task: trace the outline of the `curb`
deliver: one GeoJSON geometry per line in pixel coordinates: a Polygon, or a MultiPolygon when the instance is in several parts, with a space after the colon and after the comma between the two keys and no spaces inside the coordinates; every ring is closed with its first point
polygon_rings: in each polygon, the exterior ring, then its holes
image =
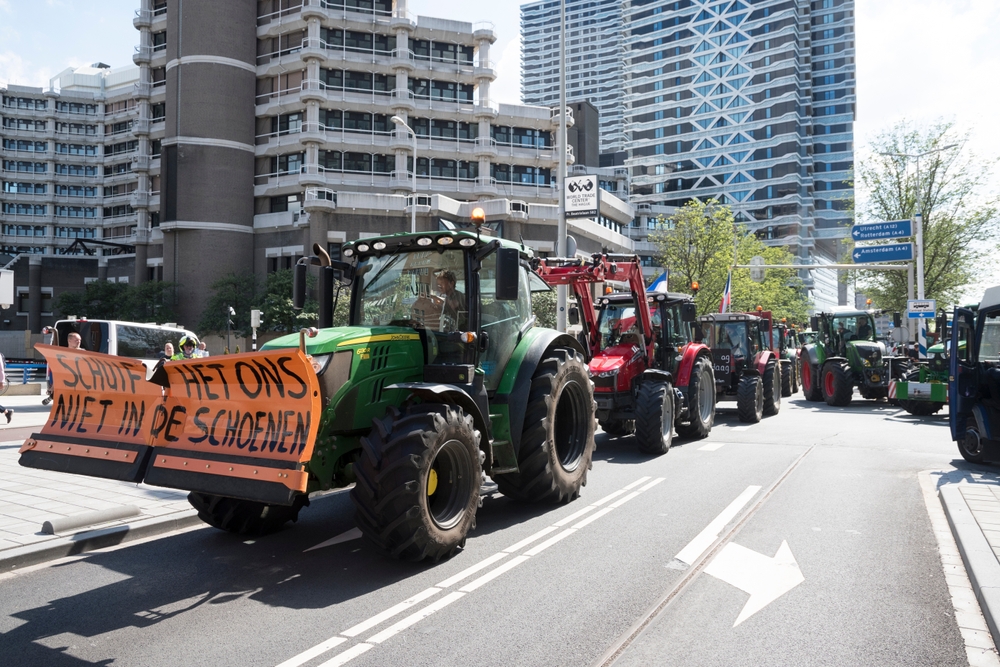
{"type": "Polygon", "coordinates": [[[186,510],[168,515],[143,519],[132,522],[84,532],[39,543],[7,550],[0,552],[0,573],[7,572],[53,560],[114,546],[181,529],[204,524],[198,517],[196,510],[186,510]]]}
{"type": "Polygon", "coordinates": [[[940,488],[939,495],[975,593],[995,644],[1000,646],[1000,563],[964,498],[961,494],[960,485],[946,485],[940,488]]]}

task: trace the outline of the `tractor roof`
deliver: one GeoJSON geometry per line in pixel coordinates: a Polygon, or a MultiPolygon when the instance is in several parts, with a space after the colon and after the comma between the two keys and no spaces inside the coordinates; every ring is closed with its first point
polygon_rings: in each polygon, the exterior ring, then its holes
{"type": "Polygon", "coordinates": [[[980,310],[1000,305],[1000,286],[995,286],[986,289],[982,299],[978,306],[980,310]]]}
{"type": "Polygon", "coordinates": [[[715,313],[704,315],[699,317],[698,320],[704,322],[727,322],[750,321],[759,321],[761,318],[757,316],[744,313],[715,313]]]}
{"type": "Polygon", "coordinates": [[[873,316],[878,315],[881,311],[869,310],[862,310],[845,308],[841,309],[837,308],[832,310],[829,312],[821,312],[817,313],[817,316],[822,317],[843,317],[867,315],[873,316]]]}
{"type": "Polygon", "coordinates": [[[346,243],[341,250],[344,257],[390,254],[394,253],[447,248],[481,247],[497,240],[502,247],[515,248],[530,259],[534,253],[532,248],[507,239],[477,235],[474,231],[456,230],[440,230],[426,233],[400,233],[361,239],[346,243]]]}
{"type": "MultiPolygon", "coordinates": [[[[647,292],[647,301],[653,300],[660,301],[674,302],[693,301],[693,297],[689,294],[668,292],[669,293],[655,292],[647,292]]],[[[604,295],[599,298],[599,303],[629,303],[633,301],[632,295],[628,292],[617,292],[604,295]]]]}

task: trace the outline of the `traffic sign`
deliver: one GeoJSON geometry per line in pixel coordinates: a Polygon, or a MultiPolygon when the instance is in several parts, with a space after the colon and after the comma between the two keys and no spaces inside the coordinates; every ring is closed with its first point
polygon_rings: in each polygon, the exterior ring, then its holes
{"type": "Polygon", "coordinates": [[[914,247],[912,243],[894,243],[872,246],[856,247],[852,253],[852,258],[855,263],[869,263],[889,261],[909,261],[913,259],[914,247]]]}
{"type": "Polygon", "coordinates": [[[754,268],[749,269],[751,278],[754,282],[761,283],[765,280],[765,271],[764,267],[765,261],[762,256],[757,255],[751,258],[750,263],[754,268]]]}
{"type": "Polygon", "coordinates": [[[894,221],[865,224],[857,224],[852,227],[851,236],[854,241],[861,241],[900,238],[905,238],[913,236],[912,225],[911,219],[894,221]]]}
{"type": "Polygon", "coordinates": [[[907,317],[910,319],[929,319],[933,318],[936,311],[936,300],[932,299],[927,299],[923,300],[907,300],[907,317]]]}

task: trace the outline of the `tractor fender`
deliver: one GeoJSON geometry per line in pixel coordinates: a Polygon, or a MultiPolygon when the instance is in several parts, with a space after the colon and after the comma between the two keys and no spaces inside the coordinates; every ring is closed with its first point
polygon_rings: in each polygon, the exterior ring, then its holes
{"type": "Polygon", "coordinates": [[[974,417],[977,428],[983,439],[994,439],[995,437],[992,431],[990,421],[982,404],[977,403],[973,407],[971,411],[973,417],[974,417]]]}
{"type": "Polygon", "coordinates": [[[763,377],[765,372],[767,363],[772,359],[775,359],[775,356],[771,350],[763,350],[758,356],[755,364],[756,368],[757,374],[763,377]]]}
{"type": "Polygon", "coordinates": [[[667,371],[659,369],[645,369],[641,375],[641,382],[651,381],[673,383],[673,375],[667,371]]]}
{"type": "Polygon", "coordinates": [[[549,350],[554,347],[569,347],[578,352],[583,358],[587,358],[587,352],[576,338],[568,334],[545,328],[532,328],[527,331],[517,346],[504,372],[504,377],[491,403],[506,404],[508,408],[510,437],[515,452],[519,452],[521,434],[523,429],[532,378],[539,364],[549,350]],[[506,381],[513,372],[512,382],[506,381]]]}
{"type": "Polygon", "coordinates": [[[700,356],[705,356],[711,364],[711,351],[706,345],[699,343],[689,343],[683,347],[682,357],[678,366],[677,387],[687,387],[690,383],[691,374],[695,364],[700,356]]]}
{"type": "Polygon", "coordinates": [[[799,355],[804,361],[809,363],[812,366],[819,366],[822,362],[819,351],[816,345],[812,344],[811,345],[807,345],[801,348],[799,355]]]}
{"type": "Polygon", "coordinates": [[[489,425],[476,402],[469,393],[456,385],[415,382],[405,382],[388,385],[385,389],[406,389],[426,403],[443,403],[455,405],[461,408],[473,418],[474,426],[481,434],[480,443],[480,449],[486,453],[487,459],[484,465],[490,464],[492,450],[489,445],[489,425]]]}

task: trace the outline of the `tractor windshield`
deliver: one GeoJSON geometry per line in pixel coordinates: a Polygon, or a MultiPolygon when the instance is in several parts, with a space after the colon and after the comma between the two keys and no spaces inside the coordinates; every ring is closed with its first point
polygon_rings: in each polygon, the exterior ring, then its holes
{"type": "Polygon", "coordinates": [[[734,322],[717,322],[709,328],[707,345],[713,349],[731,349],[735,357],[747,357],[747,327],[746,322],[736,321],[734,322]]]}
{"type": "Polygon", "coordinates": [[[872,319],[867,313],[862,315],[834,316],[831,323],[831,332],[838,344],[853,341],[876,341],[875,332],[872,319]]]}
{"type": "Polygon", "coordinates": [[[401,326],[437,332],[465,331],[468,326],[468,306],[466,299],[465,253],[460,249],[442,251],[417,251],[366,258],[361,264],[372,266],[361,278],[353,321],[359,326],[401,326]]]}
{"type": "Polygon", "coordinates": [[[634,303],[611,303],[603,306],[600,313],[600,319],[598,324],[600,336],[600,348],[604,349],[619,344],[623,335],[631,333],[638,335],[638,328],[636,322],[636,312],[634,303]]]}
{"type": "Polygon", "coordinates": [[[987,316],[984,322],[981,342],[979,350],[979,361],[988,362],[1000,362],[1000,313],[987,316]]]}

